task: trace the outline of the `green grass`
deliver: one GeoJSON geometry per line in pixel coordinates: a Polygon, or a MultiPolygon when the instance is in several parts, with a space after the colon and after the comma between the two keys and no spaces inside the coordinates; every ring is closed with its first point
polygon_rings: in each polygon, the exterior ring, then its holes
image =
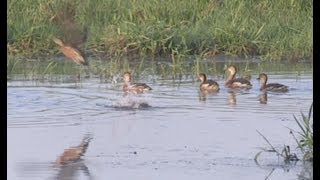
{"type": "Polygon", "coordinates": [[[89,36],[87,44],[87,52],[94,53],[104,53],[107,57],[129,55],[150,56],[167,55],[190,55],[213,56],[220,53],[247,56],[260,55],[262,59],[275,60],[286,58],[292,59],[307,58],[312,58],[313,46],[313,33],[312,29],[313,23],[312,0],[285,0],[281,1],[273,0],[196,0],[168,0],[164,1],[156,0],[98,0],[94,1],[84,0],[27,0],[23,1],[13,0],[8,0],[7,17],[8,28],[7,43],[8,53],[30,57],[53,54],[57,53],[57,47],[49,38],[54,35],[61,37],[65,36],[53,21],[55,13],[48,8],[50,4],[57,12],[70,11],[72,16],[80,27],[85,25],[89,30],[89,36]]]}
{"type": "Polygon", "coordinates": [[[298,119],[295,115],[294,118],[300,129],[298,130],[301,130],[297,132],[297,131],[292,130],[291,133],[296,141],[299,149],[300,149],[303,154],[303,160],[313,161],[313,121],[312,117],[313,109],[313,102],[312,105],[310,107],[309,112],[307,116],[303,113],[301,111],[301,119],[298,119]],[[297,139],[295,133],[299,135],[300,136],[299,139],[297,139]]]}

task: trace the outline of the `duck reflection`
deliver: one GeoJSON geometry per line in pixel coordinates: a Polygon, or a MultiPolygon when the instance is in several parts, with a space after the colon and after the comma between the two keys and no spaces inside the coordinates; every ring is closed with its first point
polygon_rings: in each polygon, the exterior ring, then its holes
{"type": "Polygon", "coordinates": [[[207,97],[216,95],[219,93],[217,92],[208,91],[202,90],[204,91],[199,91],[199,101],[206,101],[207,99],[207,97]]]}
{"type": "Polygon", "coordinates": [[[237,104],[236,96],[237,90],[235,89],[233,90],[229,90],[228,93],[228,104],[231,106],[233,106],[237,104]]]}
{"type": "Polygon", "coordinates": [[[86,152],[90,142],[92,138],[90,134],[87,135],[86,134],[82,141],[78,146],[71,147],[65,150],[62,155],[59,156],[56,161],[55,164],[59,169],[59,171],[55,179],[63,180],[66,179],[70,180],[74,179],[78,179],[78,171],[82,171],[85,175],[91,179],[91,176],[88,168],[85,164],[81,157],[84,156],[85,152],[86,152]]]}
{"type": "Polygon", "coordinates": [[[261,95],[260,93],[259,98],[260,104],[267,104],[268,99],[267,96],[267,92],[265,91],[261,91],[261,95]]]}

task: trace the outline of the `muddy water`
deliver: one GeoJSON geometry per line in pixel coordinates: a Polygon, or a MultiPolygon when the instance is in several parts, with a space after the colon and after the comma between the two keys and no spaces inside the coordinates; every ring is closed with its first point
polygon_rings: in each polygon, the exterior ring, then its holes
{"type": "MultiPolygon", "coordinates": [[[[219,93],[202,97],[198,91],[199,82],[194,82],[190,79],[185,79],[178,81],[156,78],[139,80],[146,82],[153,88],[152,92],[144,95],[124,97],[121,91],[122,82],[103,83],[97,78],[84,79],[80,82],[53,83],[25,81],[7,81],[8,91],[8,159],[7,163],[8,171],[8,179],[99,179],[211,179],[237,179],[241,180],[254,179],[296,179],[300,176],[310,177],[312,173],[312,167],[308,167],[301,162],[294,164],[286,164],[274,154],[262,154],[259,159],[259,164],[254,163],[254,157],[261,147],[269,147],[256,130],[265,135],[275,147],[281,150],[284,144],[292,146],[292,152],[296,146],[288,128],[299,130],[292,115],[300,116],[300,111],[307,112],[313,100],[312,75],[307,73],[299,76],[288,74],[269,75],[269,81],[282,83],[291,87],[288,93],[269,93],[263,97],[259,90],[259,82],[255,79],[258,74],[253,74],[252,82],[253,89],[246,91],[230,91],[222,87],[219,93]],[[67,148],[78,145],[86,134],[91,134],[92,139],[84,156],[81,161],[65,166],[57,167],[52,165],[58,157],[67,148]]],[[[223,79],[209,75],[209,77],[217,80],[219,84],[223,86],[223,79]]]]}

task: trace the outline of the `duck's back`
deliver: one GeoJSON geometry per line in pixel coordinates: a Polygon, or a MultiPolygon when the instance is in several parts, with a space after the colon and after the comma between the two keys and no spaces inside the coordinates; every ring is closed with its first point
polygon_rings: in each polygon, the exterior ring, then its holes
{"type": "Polygon", "coordinates": [[[226,83],[226,86],[229,87],[242,87],[251,88],[252,86],[252,84],[247,79],[241,78],[235,78],[237,79],[233,79],[226,83]]]}
{"type": "Polygon", "coordinates": [[[215,81],[211,80],[208,80],[204,81],[204,82],[200,84],[200,90],[212,90],[217,91],[221,88],[219,88],[219,84],[215,81]]]}
{"type": "Polygon", "coordinates": [[[284,84],[274,83],[270,83],[266,85],[266,90],[270,91],[279,92],[287,92],[288,90],[288,86],[282,85],[284,84]]]}
{"type": "Polygon", "coordinates": [[[143,90],[152,90],[152,88],[146,84],[144,83],[134,83],[130,86],[132,86],[132,88],[137,88],[143,90]]]}

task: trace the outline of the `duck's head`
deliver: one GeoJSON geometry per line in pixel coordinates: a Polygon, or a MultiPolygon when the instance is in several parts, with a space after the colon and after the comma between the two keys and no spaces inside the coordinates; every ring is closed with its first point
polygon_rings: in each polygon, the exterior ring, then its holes
{"type": "Polygon", "coordinates": [[[265,73],[261,73],[257,79],[258,80],[260,80],[260,82],[265,83],[267,82],[268,78],[266,74],[265,73]]]}
{"type": "Polygon", "coordinates": [[[132,80],[132,76],[130,72],[125,72],[123,76],[123,80],[126,82],[130,82],[132,80]]]}
{"type": "Polygon", "coordinates": [[[229,67],[228,65],[226,69],[230,72],[230,74],[234,75],[235,73],[236,75],[237,69],[234,65],[229,65],[229,67]]]}
{"type": "Polygon", "coordinates": [[[62,40],[55,37],[52,37],[52,39],[54,42],[60,46],[64,46],[64,44],[62,40]]]}
{"type": "Polygon", "coordinates": [[[206,81],[206,74],[202,73],[200,73],[199,76],[200,81],[202,82],[206,81]]]}

